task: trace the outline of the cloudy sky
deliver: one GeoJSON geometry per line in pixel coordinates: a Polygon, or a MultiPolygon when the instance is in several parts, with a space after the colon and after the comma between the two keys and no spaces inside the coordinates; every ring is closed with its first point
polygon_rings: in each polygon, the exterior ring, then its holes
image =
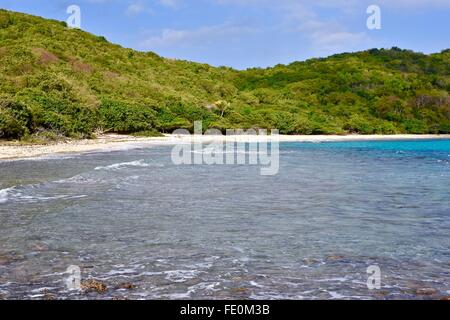
{"type": "Polygon", "coordinates": [[[224,0],[54,0],[50,1],[36,0],[0,0],[0,7],[65,21],[69,16],[66,12],[67,6],[75,4],[81,8],[82,18],[82,29],[105,37],[114,43],[144,51],[151,50],[165,57],[185,59],[217,65],[225,65],[241,69],[249,67],[263,67],[315,57],[376,47],[400,47],[428,53],[450,48],[450,0],[224,0]],[[366,22],[368,5],[377,5],[381,8],[382,30],[368,30],[366,22]]]}

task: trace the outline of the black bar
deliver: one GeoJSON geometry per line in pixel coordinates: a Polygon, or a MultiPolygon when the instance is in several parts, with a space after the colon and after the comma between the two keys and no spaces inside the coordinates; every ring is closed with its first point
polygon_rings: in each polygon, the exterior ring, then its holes
{"type": "Polygon", "coordinates": [[[433,313],[445,315],[449,305],[448,301],[0,301],[0,309],[3,314],[13,313],[15,318],[21,314],[47,317],[56,316],[64,320],[65,315],[73,317],[89,318],[94,315],[99,316],[107,314],[112,314],[116,317],[130,318],[130,315],[140,314],[144,319],[172,319],[176,320],[207,319],[263,319],[308,319],[327,316],[327,315],[364,318],[365,317],[379,317],[383,319],[392,315],[396,312],[400,312],[402,318],[422,316],[429,319],[433,313]]]}

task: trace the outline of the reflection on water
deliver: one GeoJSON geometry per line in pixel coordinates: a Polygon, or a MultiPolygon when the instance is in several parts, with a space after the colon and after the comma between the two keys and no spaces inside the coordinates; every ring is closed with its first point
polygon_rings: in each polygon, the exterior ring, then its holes
{"type": "Polygon", "coordinates": [[[242,298],[259,299],[308,299],[359,298],[363,299],[436,298],[450,295],[450,141],[416,142],[361,142],[312,144],[286,143],[281,146],[280,173],[276,176],[260,176],[258,166],[176,166],[171,163],[169,146],[38,160],[0,162],[0,298],[41,299],[51,297],[59,298],[200,299],[242,298]],[[68,292],[65,285],[65,271],[70,264],[80,266],[83,279],[95,278],[109,286],[105,294],[68,292]],[[382,271],[382,289],[370,291],[366,285],[369,265],[379,265],[382,271]],[[129,290],[122,283],[131,283],[136,287],[129,290]]]}

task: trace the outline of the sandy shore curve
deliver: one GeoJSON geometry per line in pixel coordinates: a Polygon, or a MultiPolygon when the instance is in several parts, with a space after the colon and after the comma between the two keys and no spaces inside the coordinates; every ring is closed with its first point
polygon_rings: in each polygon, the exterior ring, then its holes
{"type": "Polygon", "coordinates": [[[317,135],[313,136],[297,135],[262,136],[258,135],[216,136],[167,135],[163,137],[159,137],[151,138],[112,134],[100,135],[97,139],[75,140],[70,140],[53,144],[39,145],[26,145],[15,142],[0,141],[0,160],[9,160],[33,158],[52,155],[60,154],[81,153],[99,151],[111,151],[134,148],[139,148],[148,146],[173,145],[180,143],[191,143],[196,141],[206,143],[215,141],[230,142],[234,141],[243,142],[265,142],[269,141],[290,142],[310,142],[314,143],[325,142],[356,141],[385,141],[410,140],[450,139],[450,135],[408,135],[404,134],[400,135],[317,135]]]}

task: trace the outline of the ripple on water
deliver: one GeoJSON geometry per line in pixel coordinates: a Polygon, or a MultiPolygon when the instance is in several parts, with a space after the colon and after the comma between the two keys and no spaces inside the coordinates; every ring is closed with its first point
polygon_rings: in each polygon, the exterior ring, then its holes
{"type": "Polygon", "coordinates": [[[27,203],[34,203],[50,201],[55,200],[65,200],[78,199],[83,198],[88,196],[86,195],[65,195],[67,194],[59,195],[49,195],[33,194],[27,193],[27,187],[32,189],[36,186],[30,185],[31,186],[16,187],[16,186],[0,190],[0,204],[4,204],[8,202],[27,203]]]}
{"type": "Polygon", "coordinates": [[[95,168],[95,170],[99,171],[100,170],[120,170],[129,167],[139,167],[143,168],[148,167],[161,167],[165,166],[161,164],[156,164],[146,163],[144,159],[140,160],[128,162],[125,162],[117,163],[106,166],[100,166],[95,168]]]}

